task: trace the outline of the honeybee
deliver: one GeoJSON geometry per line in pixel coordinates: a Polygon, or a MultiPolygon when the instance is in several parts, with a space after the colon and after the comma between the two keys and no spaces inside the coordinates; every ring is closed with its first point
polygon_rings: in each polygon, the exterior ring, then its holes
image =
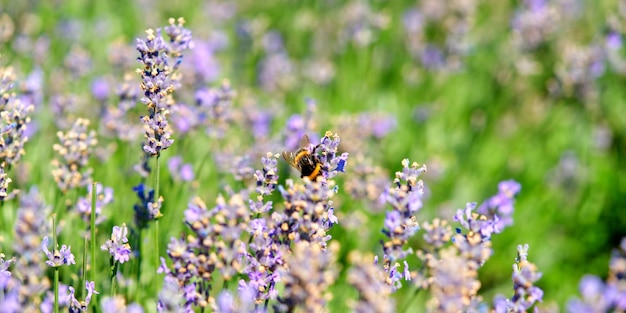
{"type": "Polygon", "coordinates": [[[283,151],[282,156],[290,165],[299,170],[301,174],[301,178],[307,177],[309,180],[314,181],[321,175],[322,163],[317,156],[316,152],[320,145],[315,146],[312,150],[309,150],[310,144],[310,140],[306,134],[301,138],[300,147],[295,153],[283,151]]]}

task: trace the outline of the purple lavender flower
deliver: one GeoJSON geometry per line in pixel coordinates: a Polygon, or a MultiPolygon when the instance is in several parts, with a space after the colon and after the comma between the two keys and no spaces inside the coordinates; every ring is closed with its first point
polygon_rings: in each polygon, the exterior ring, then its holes
{"type": "Polygon", "coordinates": [[[101,101],[106,101],[109,96],[109,85],[106,79],[102,78],[98,78],[98,79],[93,80],[91,84],[91,90],[92,94],[96,100],[101,101]]]}
{"type": "Polygon", "coordinates": [[[73,287],[69,285],[69,290],[70,292],[68,298],[70,303],[69,308],[69,313],[77,313],[88,312],[88,308],[92,298],[93,294],[100,294],[95,289],[95,282],[91,281],[92,282],[86,281],[85,284],[87,292],[87,296],[86,296],[84,301],[80,301],[75,298],[75,291],[73,287]]]}
{"type": "Polygon", "coordinates": [[[374,257],[370,255],[364,256],[356,252],[352,252],[349,257],[352,266],[349,271],[347,279],[349,284],[356,288],[359,294],[358,300],[351,304],[353,312],[362,313],[368,312],[385,313],[395,312],[394,302],[391,297],[392,289],[386,280],[386,273],[378,266],[373,262],[374,257]]]}
{"type": "Polygon", "coordinates": [[[327,131],[320,141],[318,156],[319,159],[322,163],[321,167],[322,175],[326,180],[332,179],[339,172],[345,172],[345,167],[347,163],[348,155],[347,151],[339,155],[337,151],[340,141],[339,136],[329,131],[327,131]]]}
{"type": "MultiPolygon", "coordinates": [[[[97,184],[96,189],[96,219],[95,221],[97,225],[103,222],[105,218],[102,214],[102,209],[106,206],[113,202],[113,189],[110,187],[104,187],[100,184],[97,184]]],[[[76,204],[76,209],[83,219],[87,224],[90,220],[91,212],[92,186],[91,184],[87,186],[88,191],[88,195],[85,197],[79,197],[79,198],[76,204]]]]}
{"type": "Polygon", "coordinates": [[[567,97],[574,96],[580,99],[595,99],[598,95],[598,89],[596,80],[604,74],[605,69],[604,65],[606,56],[602,48],[598,43],[585,46],[569,43],[563,45],[558,63],[555,66],[555,73],[560,83],[560,89],[556,90],[556,95],[562,95],[567,97]]]}
{"type": "MultiPolygon", "coordinates": [[[[132,188],[139,199],[139,203],[134,204],[133,207],[135,213],[134,218],[136,226],[140,229],[142,229],[146,227],[148,223],[158,217],[159,211],[155,211],[154,196],[154,189],[148,189],[144,184],[140,184],[132,188]]],[[[157,208],[160,208],[160,204],[162,201],[161,199],[157,208]]]]}
{"type": "Polygon", "coordinates": [[[176,70],[182,59],[182,50],[192,48],[191,33],[183,27],[184,19],[180,18],[176,21],[172,19],[168,20],[170,25],[163,29],[170,38],[168,43],[163,36],[161,28],[154,31],[150,29],[146,31],[147,35],[146,40],[137,39],[137,50],[141,55],[137,58],[144,67],[138,70],[142,77],[141,89],[145,92],[141,100],[147,106],[149,115],[141,117],[144,126],[146,142],[143,147],[144,151],[152,156],[160,155],[161,151],[170,147],[173,142],[167,119],[170,109],[174,104],[172,94],[179,84],[180,75],[172,75],[172,71],[176,70]],[[169,57],[176,58],[174,64],[169,64],[169,57]]]}
{"type": "Polygon", "coordinates": [[[375,212],[379,212],[383,209],[384,205],[380,200],[382,194],[387,189],[391,182],[385,170],[378,166],[374,165],[372,160],[360,154],[351,159],[350,174],[346,178],[344,189],[356,200],[362,199],[368,202],[370,210],[375,212]]]}
{"type": "Polygon", "coordinates": [[[115,225],[112,230],[111,239],[101,246],[101,250],[108,251],[111,255],[114,261],[122,263],[129,261],[131,253],[130,245],[127,238],[128,230],[125,224],[120,227],[115,225]]]}
{"type": "Polygon", "coordinates": [[[296,308],[308,312],[322,312],[326,306],[326,302],[328,290],[338,274],[337,267],[335,263],[336,253],[339,248],[337,244],[333,243],[326,249],[318,244],[313,242],[300,241],[295,243],[293,250],[293,254],[289,255],[286,260],[287,266],[281,273],[282,281],[285,286],[284,292],[278,299],[279,304],[275,305],[275,309],[280,312],[293,312],[296,308]]]}
{"type": "MultiPolygon", "coordinates": [[[[66,284],[59,283],[58,289],[58,293],[59,307],[61,309],[68,308],[70,303],[69,298],[69,286],[65,285],[66,284]]],[[[52,290],[47,290],[43,301],[40,306],[41,312],[44,313],[54,313],[54,294],[52,290]]]]}
{"type": "Polygon", "coordinates": [[[136,124],[134,119],[131,123],[128,119],[137,118],[131,111],[136,105],[140,88],[131,75],[126,74],[120,83],[116,86],[116,95],[117,99],[116,104],[107,106],[103,113],[101,120],[101,124],[104,128],[104,134],[109,137],[115,137],[127,142],[135,141],[142,134],[142,127],[136,124]]]}
{"type": "Polygon", "coordinates": [[[526,312],[537,302],[542,301],[543,291],[533,284],[540,279],[542,274],[536,270],[538,268],[527,260],[528,250],[528,244],[518,246],[518,257],[513,267],[514,294],[511,299],[507,299],[500,295],[494,299],[494,305],[497,313],[515,312],[516,313],[526,312]]]}
{"type": "Polygon", "coordinates": [[[206,127],[206,131],[208,135],[214,138],[222,138],[229,128],[232,121],[232,102],[236,95],[235,91],[228,80],[223,80],[218,88],[202,89],[196,91],[195,96],[198,117],[201,123],[206,127]]]}
{"type": "Polygon", "coordinates": [[[221,66],[215,55],[215,54],[220,47],[218,42],[208,41],[195,41],[195,46],[191,55],[191,61],[189,67],[193,67],[193,71],[195,72],[195,77],[199,83],[211,83],[218,79],[221,72],[221,66]]]}
{"type": "Polygon", "coordinates": [[[304,241],[316,242],[324,247],[331,237],[327,234],[328,229],[336,222],[333,213],[333,202],[330,200],[335,193],[334,188],[334,180],[327,183],[305,181],[304,184],[296,184],[291,180],[287,180],[286,184],[287,190],[280,185],[279,190],[285,202],[285,207],[284,212],[274,212],[272,218],[277,227],[276,234],[284,245],[291,242],[304,241]]]}
{"type": "Polygon", "coordinates": [[[18,98],[13,90],[15,81],[15,75],[11,67],[0,67],[0,163],[5,163],[6,168],[18,163],[21,157],[25,153],[23,148],[28,139],[25,133],[27,125],[30,121],[29,115],[34,109],[33,105],[18,98]]]}
{"type": "Polygon", "coordinates": [[[188,163],[182,164],[182,156],[173,156],[168,161],[168,167],[169,171],[174,179],[174,180],[179,181],[188,182],[194,180],[194,174],[192,165],[188,163]]]}
{"type": "Polygon", "coordinates": [[[63,160],[54,159],[52,162],[53,169],[52,174],[60,190],[64,193],[72,189],[89,185],[91,181],[91,177],[92,169],[87,167],[90,155],[97,142],[95,131],[88,131],[89,120],[79,118],[67,132],[58,132],[56,136],[60,139],[60,144],[54,144],[53,149],[63,160]]]}
{"type": "Polygon", "coordinates": [[[314,131],[316,127],[314,116],[317,109],[317,103],[312,99],[306,99],[305,101],[307,108],[304,116],[300,115],[293,115],[289,117],[286,124],[284,133],[286,138],[285,141],[285,148],[289,151],[294,151],[300,148],[300,142],[304,135],[308,135],[313,142],[317,141],[317,135],[315,135],[314,131]]]}
{"type": "Polygon", "coordinates": [[[261,40],[265,54],[264,58],[259,62],[258,79],[260,86],[267,91],[280,91],[289,90],[294,87],[297,80],[296,76],[297,72],[296,65],[284,47],[281,35],[276,31],[270,31],[265,34],[261,40]]]}
{"type": "Polygon", "coordinates": [[[422,223],[422,227],[425,231],[423,238],[427,243],[437,249],[441,248],[445,245],[451,242],[452,237],[453,233],[451,228],[446,220],[434,219],[431,223],[427,222],[422,223]]]}
{"type": "Polygon", "coordinates": [[[11,182],[12,182],[11,177],[10,179],[5,171],[5,163],[1,161],[0,166],[0,201],[2,201],[9,198],[10,194],[8,192],[8,187],[11,182]]]}
{"type": "Polygon", "coordinates": [[[45,236],[42,241],[41,246],[43,252],[44,252],[48,259],[46,262],[46,264],[52,267],[59,267],[63,265],[68,265],[76,264],[75,259],[71,251],[69,246],[63,245],[59,251],[55,246],[52,252],[48,250],[48,241],[49,241],[47,236],[45,236]]]}
{"type": "Polygon", "coordinates": [[[255,290],[252,288],[244,284],[240,284],[236,293],[235,296],[226,290],[221,292],[217,297],[213,310],[217,313],[262,313],[266,310],[256,307],[255,299],[255,290]]]}
{"type": "Polygon", "coordinates": [[[385,226],[382,231],[389,239],[383,243],[384,257],[384,267],[390,269],[393,262],[405,258],[407,254],[412,252],[411,248],[404,250],[404,246],[408,240],[419,228],[415,215],[422,206],[423,186],[423,182],[417,179],[426,169],[425,165],[420,166],[416,163],[411,164],[407,158],[402,161],[403,168],[403,172],[396,172],[396,177],[392,188],[388,188],[381,196],[382,200],[391,205],[392,210],[387,213],[384,224],[385,226]]]}
{"type": "Polygon", "coordinates": [[[15,262],[15,258],[5,259],[5,255],[2,253],[0,253],[0,290],[5,290],[8,286],[11,279],[12,274],[9,270],[10,265],[15,262]]]}
{"type": "Polygon", "coordinates": [[[138,304],[134,303],[127,305],[126,301],[123,297],[119,296],[115,296],[113,297],[102,297],[101,304],[102,312],[107,313],[116,313],[120,312],[133,313],[143,313],[144,311],[142,307],[138,304]]]}
{"type": "Polygon", "coordinates": [[[184,297],[176,277],[167,274],[164,278],[164,282],[163,287],[159,295],[159,299],[157,303],[157,312],[162,313],[169,312],[173,313],[178,312],[187,312],[183,306],[184,297]]]}
{"type": "Polygon", "coordinates": [[[21,273],[12,281],[14,293],[5,296],[7,303],[1,307],[10,307],[9,303],[15,304],[21,306],[16,312],[34,312],[38,310],[37,303],[41,303],[41,297],[44,292],[50,288],[50,282],[48,278],[45,274],[46,266],[44,262],[44,257],[41,253],[41,248],[40,244],[44,235],[49,233],[49,224],[47,220],[51,210],[44,202],[37,189],[33,187],[28,193],[21,194],[20,199],[20,206],[17,213],[18,216],[14,225],[13,242],[13,249],[16,259],[14,272],[21,273]]]}
{"type": "Polygon", "coordinates": [[[274,155],[271,153],[267,153],[267,155],[261,159],[263,166],[263,170],[257,170],[254,175],[257,183],[256,188],[257,193],[262,197],[269,195],[274,191],[278,183],[278,167],[277,169],[278,160],[277,162],[278,154],[274,155]]]}
{"type": "MultiPolygon", "coordinates": [[[[247,254],[245,242],[241,238],[249,222],[250,213],[244,200],[248,195],[229,191],[228,199],[221,195],[216,200],[216,206],[209,211],[206,206],[201,200],[197,198],[190,202],[188,208],[185,212],[185,223],[190,227],[192,234],[183,239],[172,238],[168,246],[167,253],[172,261],[171,269],[162,264],[160,271],[166,274],[168,280],[175,280],[182,289],[178,291],[184,294],[186,309],[195,306],[206,307],[209,302],[210,284],[197,283],[199,277],[204,281],[210,281],[213,273],[218,271],[223,279],[230,280],[244,271],[244,261],[247,254]]],[[[161,299],[164,309],[175,305],[164,299],[161,299]]],[[[164,286],[163,292],[174,293],[173,287],[164,286]]]]}
{"type": "Polygon", "coordinates": [[[433,1],[424,1],[406,11],[403,18],[403,24],[405,31],[405,44],[410,54],[426,69],[438,71],[457,71],[462,69],[465,57],[470,53],[472,45],[469,34],[476,13],[477,1],[472,1],[437,3],[433,1]],[[429,34],[433,29],[445,35],[434,37],[429,34]]]}
{"type": "Polygon", "coordinates": [[[480,299],[476,296],[481,283],[477,279],[477,267],[471,264],[468,265],[468,260],[454,247],[447,247],[439,251],[437,256],[430,254],[426,254],[425,262],[428,266],[431,277],[429,286],[432,296],[431,300],[428,302],[428,306],[432,311],[441,312],[472,312],[476,310],[480,299]]]}
{"type": "Polygon", "coordinates": [[[579,284],[579,289],[583,299],[574,299],[569,301],[567,305],[567,311],[571,313],[594,312],[617,312],[626,310],[626,238],[623,238],[620,245],[620,249],[613,251],[609,264],[609,276],[604,283],[599,277],[591,275],[585,275],[581,280],[579,284]]]}

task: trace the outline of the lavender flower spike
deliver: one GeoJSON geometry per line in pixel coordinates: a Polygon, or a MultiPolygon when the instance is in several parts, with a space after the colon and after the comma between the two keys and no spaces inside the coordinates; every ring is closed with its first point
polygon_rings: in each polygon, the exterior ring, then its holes
{"type": "Polygon", "coordinates": [[[52,145],[54,150],[61,158],[61,161],[56,159],[52,161],[53,170],[52,174],[59,188],[65,193],[71,189],[90,185],[92,169],[86,168],[88,164],[89,158],[94,146],[97,144],[96,133],[92,130],[88,132],[89,120],[80,118],[79,117],[68,132],[57,132],[60,143],[52,145]]]}
{"type": "Polygon", "coordinates": [[[59,267],[63,265],[68,265],[75,264],[75,259],[73,255],[70,250],[70,246],[63,245],[60,250],[54,249],[54,252],[50,252],[48,249],[48,242],[49,240],[47,236],[45,236],[42,241],[41,248],[48,258],[46,262],[49,266],[54,267],[59,267]]]}
{"type": "Polygon", "coordinates": [[[148,28],[146,40],[138,39],[136,48],[140,55],[137,60],[144,66],[136,70],[143,80],[140,86],[144,93],[141,101],[148,107],[148,115],[141,118],[144,125],[146,142],[143,147],[144,151],[153,156],[160,155],[161,151],[165,150],[173,144],[171,137],[171,128],[168,124],[167,118],[174,103],[172,94],[178,86],[180,75],[174,75],[173,71],[177,68],[182,56],[181,50],[192,47],[190,32],[182,27],[185,19],[179,18],[178,24],[174,25],[174,20],[170,18],[170,26],[165,28],[166,33],[171,37],[168,43],[163,36],[161,29],[153,30],[148,28]],[[172,66],[169,62],[170,57],[177,57],[177,63],[172,66]]]}
{"type": "Polygon", "coordinates": [[[128,233],[128,229],[124,223],[121,227],[115,225],[112,230],[111,239],[101,246],[101,250],[108,251],[116,262],[125,263],[123,262],[129,261],[131,253],[130,245],[129,245],[127,237],[128,233]]]}
{"type": "Polygon", "coordinates": [[[511,299],[507,299],[500,295],[494,299],[495,312],[498,313],[512,312],[517,313],[525,312],[531,308],[535,303],[542,300],[543,295],[543,291],[533,284],[542,277],[542,273],[537,271],[537,266],[527,260],[529,244],[524,245],[518,245],[518,255],[516,262],[513,266],[513,270],[514,294],[511,299]]]}
{"type": "Polygon", "coordinates": [[[68,297],[69,303],[70,303],[69,310],[70,313],[77,313],[88,312],[88,308],[92,298],[93,294],[100,294],[95,289],[95,282],[91,281],[92,282],[86,281],[85,283],[87,292],[87,296],[86,296],[84,301],[80,301],[75,298],[75,289],[71,286],[69,287],[70,293],[68,297]]]}

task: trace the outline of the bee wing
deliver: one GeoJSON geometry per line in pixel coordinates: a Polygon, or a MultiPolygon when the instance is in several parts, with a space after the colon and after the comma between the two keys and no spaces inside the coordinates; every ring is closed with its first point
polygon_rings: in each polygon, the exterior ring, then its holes
{"type": "Polygon", "coordinates": [[[300,147],[303,148],[309,149],[310,144],[310,140],[307,134],[304,134],[301,139],[300,142],[300,147]]]}
{"type": "Polygon", "coordinates": [[[282,153],[283,158],[292,166],[296,168],[297,168],[297,166],[294,160],[294,157],[293,153],[284,151],[282,153]]]}

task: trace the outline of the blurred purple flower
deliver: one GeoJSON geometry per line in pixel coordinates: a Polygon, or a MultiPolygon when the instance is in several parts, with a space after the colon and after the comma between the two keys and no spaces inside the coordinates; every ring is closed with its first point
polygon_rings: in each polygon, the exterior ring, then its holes
{"type": "Polygon", "coordinates": [[[620,245],[620,249],[613,251],[609,264],[609,276],[604,283],[599,277],[592,275],[585,275],[581,280],[579,284],[579,289],[583,299],[573,299],[568,302],[567,307],[567,311],[571,313],[596,312],[620,312],[626,310],[626,238],[623,238],[620,245]]]}
{"type": "Polygon", "coordinates": [[[188,163],[182,164],[182,156],[176,155],[178,156],[171,157],[168,161],[168,169],[175,181],[181,180],[180,181],[188,182],[193,180],[195,175],[193,169],[192,165],[188,163]]]}
{"type": "Polygon", "coordinates": [[[217,80],[221,72],[221,68],[220,64],[215,56],[215,52],[216,48],[215,44],[209,41],[195,41],[195,46],[191,55],[191,63],[196,74],[196,76],[200,82],[211,83],[217,80]]]}
{"type": "Polygon", "coordinates": [[[262,313],[266,310],[257,307],[255,300],[255,290],[251,287],[241,283],[238,287],[237,292],[234,297],[227,289],[223,291],[217,296],[216,303],[216,307],[213,308],[214,312],[219,313],[262,313]]]}
{"type": "Polygon", "coordinates": [[[116,313],[120,312],[129,313],[143,313],[144,311],[142,307],[139,304],[133,303],[127,306],[125,298],[121,296],[107,297],[102,297],[101,304],[102,312],[107,313],[116,313]]]}
{"type": "Polygon", "coordinates": [[[9,303],[16,301],[21,307],[17,312],[36,312],[38,309],[37,304],[42,302],[41,297],[50,287],[50,281],[45,273],[46,269],[45,257],[41,252],[41,244],[44,234],[49,234],[49,224],[47,219],[51,212],[51,208],[44,203],[42,197],[36,188],[32,187],[29,192],[20,194],[20,205],[18,210],[13,233],[13,249],[16,259],[14,270],[16,273],[20,273],[13,282],[18,285],[13,288],[15,292],[5,296],[6,306],[10,307],[9,303]]]}
{"type": "Polygon", "coordinates": [[[93,95],[96,100],[101,101],[105,101],[109,96],[109,90],[110,88],[108,83],[106,79],[101,77],[96,79],[92,81],[91,88],[92,95],[93,95]]]}
{"type": "Polygon", "coordinates": [[[154,189],[148,189],[144,184],[140,184],[132,188],[138,198],[139,202],[133,205],[134,213],[135,211],[134,218],[137,228],[142,229],[146,227],[148,223],[156,218],[154,209],[154,189]]]}
{"type": "Polygon", "coordinates": [[[70,303],[69,308],[69,313],[77,313],[88,312],[89,305],[91,301],[93,294],[100,294],[95,289],[95,282],[91,281],[85,281],[85,286],[87,291],[87,295],[84,301],[80,301],[75,298],[75,289],[71,286],[69,286],[69,294],[68,298],[70,303]]]}
{"type": "Polygon", "coordinates": [[[48,238],[49,237],[45,236],[42,241],[41,246],[42,251],[44,252],[48,259],[45,263],[51,267],[59,267],[63,265],[68,265],[76,264],[75,259],[71,251],[69,246],[63,245],[59,251],[55,247],[52,252],[48,250],[48,238]]]}
{"type": "Polygon", "coordinates": [[[113,260],[117,262],[122,263],[126,262],[130,260],[131,250],[130,245],[127,238],[128,230],[125,224],[121,226],[114,226],[112,231],[111,238],[105,244],[101,246],[101,250],[108,251],[111,255],[113,260]]]}
{"type": "Polygon", "coordinates": [[[620,50],[623,46],[623,38],[622,34],[619,33],[614,31],[610,31],[606,36],[605,39],[605,43],[608,49],[611,50],[620,50]]]}
{"type": "Polygon", "coordinates": [[[283,293],[278,299],[279,304],[275,306],[276,311],[281,312],[292,312],[301,310],[305,312],[321,312],[326,308],[329,290],[329,288],[338,275],[336,260],[337,252],[339,248],[337,244],[332,244],[326,249],[314,242],[299,241],[294,244],[293,253],[287,256],[286,262],[287,266],[281,272],[281,279],[285,286],[283,293]]]}
{"type": "Polygon", "coordinates": [[[528,244],[523,245],[518,245],[518,257],[513,267],[514,294],[509,300],[500,295],[494,299],[494,306],[497,313],[506,313],[510,312],[519,313],[526,312],[537,302],[542,302],[543,291],[533,284],[542,277],[542,273],[538,272],[536,265],[527,261],[528,244]]]}
{"type": "Polygon", "coordinates": [[[95,130],[87,131],[90,121],[86,119],[78,118],[71,128],[66,132],[58,132],[57,136],[60,142],[59,144],[54,144],[53,149],[61,158],[61,160],[55,158],[52,162],[52,174],[60,190],[65,193],[72,189],[89,185],[91,181],[91,174],[93,170],[87,167],[91,153],[97,142],[95,130]]]}
{"type": "Polygon", "coordinates": [[[423,182],[417,178],[427,169],[425,165],[420,166],[415,162],[411,164],[407,158],[402,161],[403,170],[396,172],[396,177],[391,187],[388,187],[380,196],[381,200],[385,202],[391,206],[391,211],[387,212],[385,220],[384,227],[381,231],[387,236],[386,240],[381,242],[383,246],[383,253],[384,260],[382,266],[388,276],[387,282],[392,288],[392,292],[401,287],[400,281],[403,277],[410,281],[410,276],[404,275],[398,271],[399,264],[397,262],[403,259],[414,250],[410,248],[404,249],[409,239],[419,228],[415,215],[422,206],[423,186],[423,182]]]}
{"type": "Polygon", "coordinates": [[[498,184],[498,194],[488,199],[478,207],[477,212],[494,221],[495,223],[493,231],[497,233],[501,232],[505,228],[513,224],[514,198],[521,190],[521,185],[512,179],[507,181],[503,181],[498,184]]]}
{"type": "MultiPolygon", "coordinates": [[[[102,215],[102,209],[106,206],[113,202],[113,189],[110,187],[103,187],[99,182],[96,186],[96,225],[100,224],[105,220],[105,216],[102,215]]],[[[92,193],[92,186],[91,184],[87,186],[88,192],[87,196],[83,197],[79,197],[76,204],[76,209],[81,216],[85,222],[89,222],[91,217],[92,193]]]]}
{"type": "Polygon", "coordinates": [[[353,312],[360,313],[372,312],[385,313],[395,312],[393,297],[391,297],[392,289],[390,285],[386,283],[386,274],[376,263],[371,255],[364,256],[354,250],[349,256],[349,260],[352,265],[348,272],[347,280],[349,284],[356,288],[359,294],[358,300],[351,305],[353,312]]]}
{"type": "Polygon", "coordinates": [[[21,101],[15,94],[14,86],[16,79],[13,69],[10,67],[0,67],[0,163],[5,163],[6,166],[16,165],[25,153],[24,148],[24,144],[28,141],[28,137],[24,133],[30,121],[30,115],[34,108],[33,104],[21,101]]]}
{"type": "Polygon", "coordinates": [[[274,155],[268,152],[266,156],[261,159],[263,166],[263,170],[257,170],[254,175],[256,182],[256,190],[261,197],[269,195],[275,190],[278,183],[278,166],[277,168],[278,160],[277,162],[278,154],[274,155]]]}
{"type": "Polygon", "coordinates": [[[218,88],[202,89],[197,90],[194,96],[196,101],[198,118],[200,123],[206,127],[207,134],[215,138],[220,138],[224,136],[229,127],[232,122],[232,102],[236,94],[235,90],[231,87],[230,81],[224,79],[218,88]]]}

